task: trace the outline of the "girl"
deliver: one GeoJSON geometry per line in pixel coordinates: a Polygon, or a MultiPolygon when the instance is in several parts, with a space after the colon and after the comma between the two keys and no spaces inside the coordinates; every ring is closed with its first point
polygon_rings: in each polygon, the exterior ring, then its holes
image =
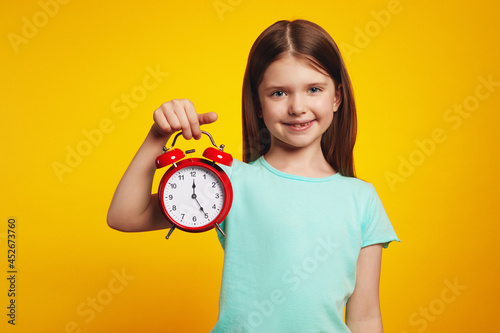
{"type": "MultiPolygon", "coordinates": [[[[237,161],[225,169],[232,182],[234,199],[231,210],[221,226],[228,237],[219,239],[225,251],[218,320],[212,332],[383,332],[379,303],[379,283],[382,248],[398,239],[373,186],[354,176],[353,151],[356,134],[356,112],[350,80],[336,44],[326,31],[314,23],[302,20],[277,22],[265,30],[256,40],[250,52],[243,85],[243,162],[237,161]]],[[[185,139],[201,138],[200,125],[216,122],[216,113],[199,114],[190,100],[172,100],[164,104],[154,112],[154,125],[119,183],[108,213],[108,224],[113,228],[124,231],[156,230],[170,227],[160,210],[156,194],[150,194],[155,168],[155,159],[172,134],[181,129],[185,139]]]]}

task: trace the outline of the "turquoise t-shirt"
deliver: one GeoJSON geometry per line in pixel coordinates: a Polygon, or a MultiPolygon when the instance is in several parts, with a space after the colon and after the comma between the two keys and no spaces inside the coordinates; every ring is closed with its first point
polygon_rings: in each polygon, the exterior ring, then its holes
{"type": "Polygon", "coordinates": [[[224,169],[229,175],[233,188],[233,205],[222,226],[227,238],[218,237],[225,252],[223,273],[219,304],[219,317],[212,333],[265,332],[350,332],[344,321],[344,306],[354,290],[357,258],[362,247],[379,243],[386,247],[390,241],[399,241],[373,185],[353,177],[343,177],[339,173],[325,178],[310,178],[286,174],[272,167],[261,157],[255,162],[248,164],[235,160],[232,167],[224,169]]]}

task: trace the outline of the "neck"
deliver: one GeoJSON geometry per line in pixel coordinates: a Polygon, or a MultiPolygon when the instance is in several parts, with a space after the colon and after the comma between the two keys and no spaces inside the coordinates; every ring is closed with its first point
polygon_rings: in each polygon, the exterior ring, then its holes
{"type": "Polygon", "coordinates": [[[295,148],[289,149],[271,144],[270,151],[264,155],[267,162],[276,169],[289,174],[313,178],[321,178],[330,176],[336,173],[336,172],[325,159],[320,146],[314,147],[310,147],[307,149],[297,149],[295,148]]]}

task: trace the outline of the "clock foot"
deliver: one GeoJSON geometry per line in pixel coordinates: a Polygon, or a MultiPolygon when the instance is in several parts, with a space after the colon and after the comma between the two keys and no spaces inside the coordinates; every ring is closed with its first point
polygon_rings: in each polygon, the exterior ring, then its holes
{"type": "Polygon", "coordinates": [[[225,233],[224,233],[219,224],[215,223],[215,225],[218,231],[220,232],[223,237],[226,237],[225,233]]]}
{"type": "Polygon", "coordinates": [[[175,225],[173,225],[170,229],[166,237],[166,239],[169,239],[170,235],[171,235],[175,228],[175,225]]]}

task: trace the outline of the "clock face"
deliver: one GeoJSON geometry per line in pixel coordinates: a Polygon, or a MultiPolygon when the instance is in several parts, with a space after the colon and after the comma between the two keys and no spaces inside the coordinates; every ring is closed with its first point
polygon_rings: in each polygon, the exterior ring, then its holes
{"type": "Polygon", "coordinates": [[[165,212],[171,221],[190,230],[200,229],[211,224],[219,215],[224,210],[225,196],[226,195],[223,184],[220,178],[216,173],[205,166],[188,164],[183,166],[177,166],[163,184],[163,189],[159,194],[165,212]]]}

